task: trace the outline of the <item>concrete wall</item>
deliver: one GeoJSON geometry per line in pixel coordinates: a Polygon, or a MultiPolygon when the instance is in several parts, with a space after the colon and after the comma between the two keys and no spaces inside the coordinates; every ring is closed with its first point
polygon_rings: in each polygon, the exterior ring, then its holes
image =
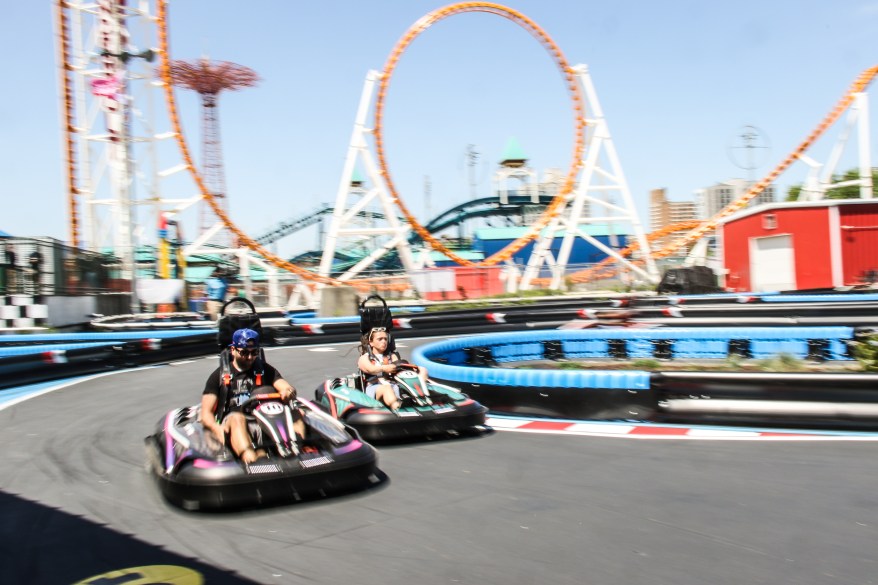
{"type": "Polygon", "coordinates": [[[57,328],[90,322],[96,314],[107,315],[130,314],[130,295],[126,293],[113,294],[81,296],[52,296],[44,298],[44,304],[48,306],[48,326],[57,328]]]}
{"type": "Polygon", "coordinates": [[[351,287],[326,287],[321,290],[321,297],[318,317],[332,317],[357,315],[359,308],[359,298],[356,290],[351,287]]]}

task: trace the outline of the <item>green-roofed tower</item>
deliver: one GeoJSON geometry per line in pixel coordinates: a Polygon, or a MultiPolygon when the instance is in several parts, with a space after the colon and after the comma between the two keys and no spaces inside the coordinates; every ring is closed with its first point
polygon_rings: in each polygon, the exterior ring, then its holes
{"type": "Polygon", "coordinates": [[[527,157],[517,140],[512,136],[506,143],[500,163],[501,166],[509,168],[517,168],[524,167],[527,162],[527,157]]]}
{"type": "Polygon", "coordinates": [[[350,186],[358,188],[363,186],[364,180],[362,175],[357,167],[354,167],[353,172],[351,177],[350,186]]]}

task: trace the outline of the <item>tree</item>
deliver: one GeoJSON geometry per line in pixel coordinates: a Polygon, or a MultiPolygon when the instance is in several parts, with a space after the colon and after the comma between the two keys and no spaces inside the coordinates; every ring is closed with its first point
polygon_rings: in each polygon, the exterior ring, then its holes
{"type": "MultiPolygon", "coordinates": [[[[827,190],[825,196],[826,199],[856,199],[860,197],[860,189],[859,185],[847,185],[840,187],[832,187],[827,190]]],[[[842,175],[833,175],[832,180],[833,184],[840,182],[854,180],[859,178],[859,169],[854,168],[847,171],[842,175]]],[[[797,201],[803,189],[803,184],[799,183],[793,185],[788,189],[786,201],[797,201]]],[[[878,168],[872,167],[872,192],[874,196],[878,197],[878,168]]]]}
{"type": "Polygon", "coordinates": [[[803,188],[803,184],[793,184],[789,189],[785,201],[789,202],[792,201],[797,201],[803,188]]]}

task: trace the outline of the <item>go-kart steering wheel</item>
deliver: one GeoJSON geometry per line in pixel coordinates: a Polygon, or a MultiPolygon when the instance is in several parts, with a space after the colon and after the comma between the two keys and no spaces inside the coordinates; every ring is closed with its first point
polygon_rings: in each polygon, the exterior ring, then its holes
{"type": "Polygon", "coordinates": [[[392,362],[392,364],[398,369],[404,370],[408,370],[417,372],[421,369],[417,365],[406,362],[392,362]]]}
{"type": "Polygon", "coordinates": [[[255,394],[251,396],[241,404],[241,410],[246,413],[250,413],[255,407],[264,402],[274,401],[285,402],[280,393],[269,393],[265,394],[255,394]]]}

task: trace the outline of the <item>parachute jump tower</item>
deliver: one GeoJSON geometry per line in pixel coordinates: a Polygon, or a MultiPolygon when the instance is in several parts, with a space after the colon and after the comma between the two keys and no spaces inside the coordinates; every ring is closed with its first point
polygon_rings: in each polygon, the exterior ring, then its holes
{"type": "MultiPolygon", "coordinates": [[[[218,115],[218,103],[220,93],[254,86],[259,80],[258,75],[250,68],[225,61],[213,62],[205,57],[194,61],[175,60],[170,63],[170,74],[175,85],[195,91],[200,95],[202,107],[202,174],[206,187],[219,202],[221,208],[228,214],[228,201],[218,115]]],[[[227,248],[232,244],[230,235],[206,203],[202,202],[200,209],[200,221],[199,240],[202,244],[210,240],[227,248]]]]}

